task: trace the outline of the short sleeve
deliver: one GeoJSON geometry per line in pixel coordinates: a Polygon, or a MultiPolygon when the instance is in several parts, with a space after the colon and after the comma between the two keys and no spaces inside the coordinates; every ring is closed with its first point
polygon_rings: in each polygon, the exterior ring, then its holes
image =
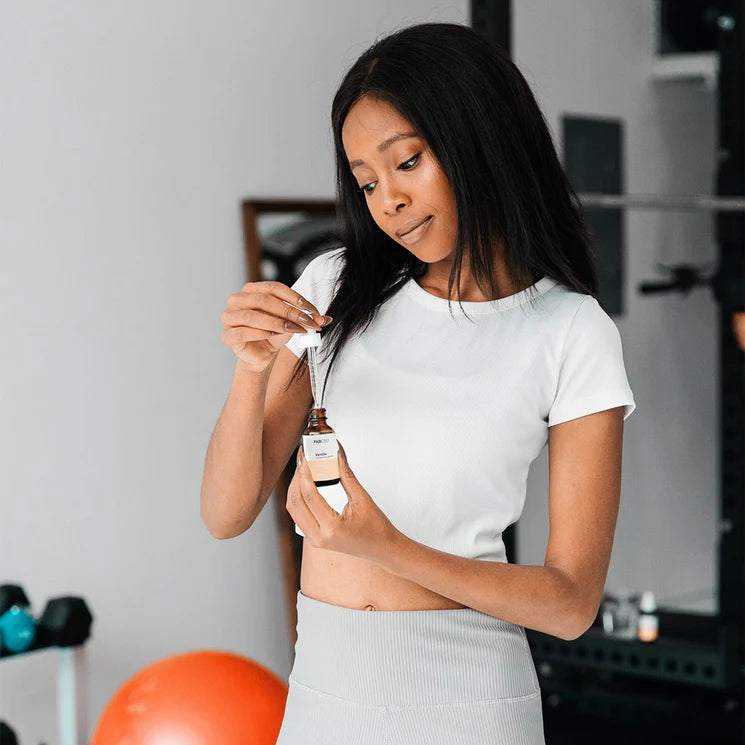
{"type": "MultiPolygon", "coordinates": [[[[343,247],[329,250],[314,257],[306,266],[291,288],[310,301],[318,309],[320,313],[325,314],[333,298],[338,278],[342,267],[343,247]]],[[[299,332],[292,335],[285,345],[294,354],[298,357],[302,356],[305,347],[300,347],[300,338],[303,334],[299,332]]]]}
{"type": "Polygon", "coordinates": [[[628,381],[624,363],[621,337],[616,325],[593,296],[587,296],[577,310],[567,333],[562,353],[555,397],[548,416],[548,427],[553,425],[600,411],[625,405],[624,420],[628,418],[636,407],[633,394],[628,381]]]}

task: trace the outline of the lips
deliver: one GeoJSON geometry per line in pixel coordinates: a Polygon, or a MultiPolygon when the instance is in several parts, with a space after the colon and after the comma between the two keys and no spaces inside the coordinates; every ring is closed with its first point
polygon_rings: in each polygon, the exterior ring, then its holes
{"type": "Polygon", "coordinates": [[[395,232],[398,237],[403,237],[414,230],[425,222],[431,218],[431,216],[428,216],[422,219],[413,221],[408,223],[400,229],[395,232]]]}

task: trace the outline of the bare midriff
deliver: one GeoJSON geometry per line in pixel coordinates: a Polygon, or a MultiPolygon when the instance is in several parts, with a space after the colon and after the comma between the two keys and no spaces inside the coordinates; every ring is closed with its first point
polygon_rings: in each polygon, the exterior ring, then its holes
{"type": "Polygon", "coordinates": [[[377,564],[360,558],[338,552],[313,547],[308,540],[304,540],[301,571],[300,590],[307,597],[331,604],[354,609],[387,611],[398,610],[458,609],[465,606],[411,581],[387,571],[377,564]]]}

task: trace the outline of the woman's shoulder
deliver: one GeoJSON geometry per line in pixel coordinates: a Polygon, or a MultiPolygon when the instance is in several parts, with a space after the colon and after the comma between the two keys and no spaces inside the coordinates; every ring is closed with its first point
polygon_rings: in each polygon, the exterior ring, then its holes
{"type": "Polygon", "coordinates": [[[307,264],[304,271],[309,273],[316,279],[320,280],[325,278],[329,279],[338,275],[342,269],[346,250],[346,246],[342,246],[325,250],[313,257],[307,264]]]}
{"type": "Polygon", "coordinates": [[[549,333],[565,338],[568,333],[593,335],[595,333],[613,333],[613,329],[618,333],[615,321],[606,311],[595,295],[579,292],[557,281],[552,288],[542,296],[543,300],[541,317],[549,329],[549,333]]]}
{"type": "Polygon", "coordinates": [[[337,284],[343,265],[345,247],[336,247],[320,253],[313,257],[306,265],[291,287],[312,302],[321,313],[325,313],[337,288],[337,284]]]}
{"type": "Polygon", "coordinates": [[[554,279],[554,284],[545,295],[551,313],[563,317],[567,316],[574,317],[582,309],[583,314],[606,314],[597,298],[591,294],[580,292],[554,279]]]}
{"type": "Polygon", "coordinates": [[[616,345],[620,342],[620,332],[615,320],[605,309],[595,295],[579,292],[558,282],[547,295],[546,317],[550,319],[548,322],[550,334],[556,338],[562,340],[562,346],[575,343],[587,346],[589,352],[593,347],[599,355],[607,344],[616,345]]]}

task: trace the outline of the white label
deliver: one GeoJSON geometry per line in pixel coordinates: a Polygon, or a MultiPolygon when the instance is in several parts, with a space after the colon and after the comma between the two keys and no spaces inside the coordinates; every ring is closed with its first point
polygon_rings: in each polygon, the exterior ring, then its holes
{"type": "Polygon", "coordinates": [[[657,632],[659,629],[659,619],[657,615],[641,614],[638,620],[639,628],[644,631],[652,631],[657,632]]]}
{"type": "Polygon", "coordinates": [[[303,452],[307,460],[322,460],[336,458],[338,454],[338,444],[334,433],[324,433],[318,434],[303,435],[303,452]]]}

